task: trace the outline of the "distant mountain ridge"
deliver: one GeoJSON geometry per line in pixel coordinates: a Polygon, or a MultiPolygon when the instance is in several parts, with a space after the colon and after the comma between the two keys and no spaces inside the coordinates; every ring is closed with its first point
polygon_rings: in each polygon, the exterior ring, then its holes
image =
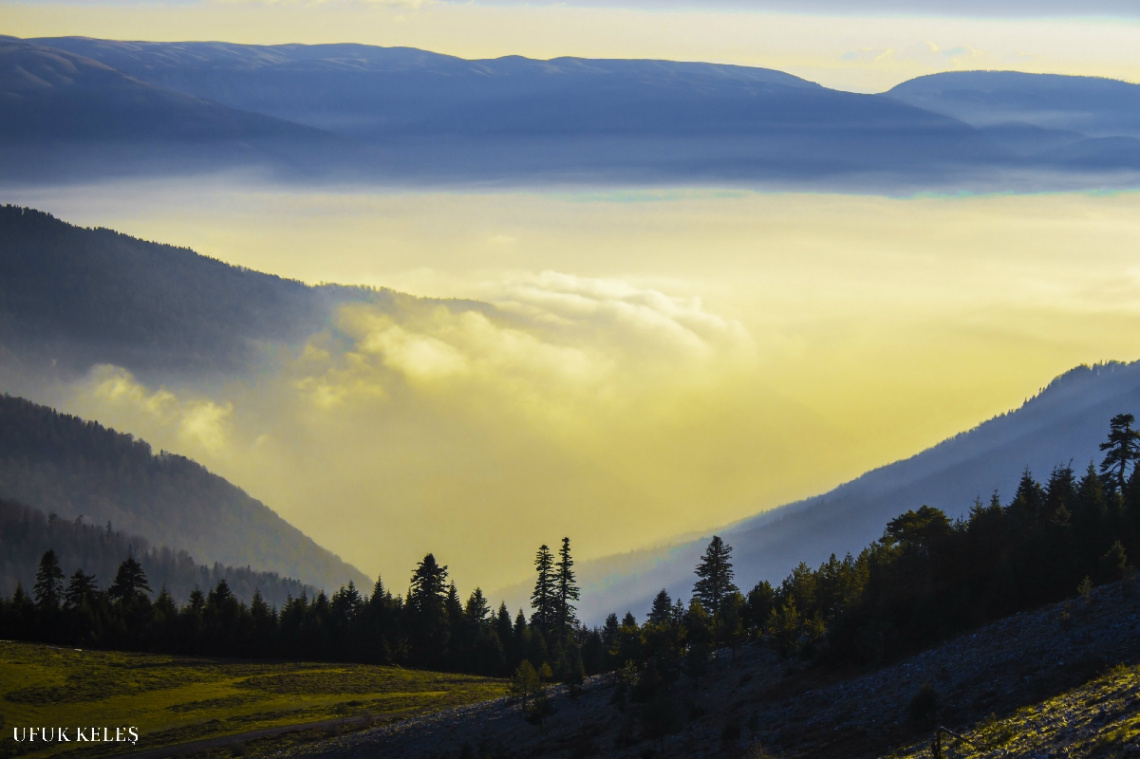
{"type": "MultiPolygon", "coordinates": [[[[966,514],[976,498],[987,501],[996,490],[1006,503],[1013,496],[1020,473],[1028,468],[1041,480],[1055,467],[1071,464],[1079,475],[1091,461],[1099,464],[1102,456],[1097,446],[1107,437],[1109,419],[1120,412],[1140,416],[1140,362],[1077,367],[1057,378],[1020,408],[992,419],[909,458],[872,470],[830,492],[789,504],[714,531],[734,548],[733,557],[737,583],[745,591],[762,579],[778,583],[801,561],[815,568],[833,554],[855,553],[882,535],[886,522],[907,510],[926,505],[942,509],[953,518],[966,514]]],[[[675,545],[580,564],[580,577],[583,587],[582,618],[593,621],[611,611],[629,609],[640,615],[648,610],[654,594],[664,586],[675,597],[690,598],[695,577],[692,571],[709,540],[707,536],[675,545]]]]}
{"type": "Polygon", "coordinates": [[[994,102],[1022,103],[997,124],[978,119],[968,103],[986,101],[990,79],[957,79],[952,91],[929,76],[876,96],[841,92],[772,69],[653,60],[529,59],[514,55],[491,60],[467,60],[410,48],[383,48],[356,44],[255,46],[210,42],[125,42],[72,37],[23,40],[0,37],[0,100],[20,105],[21,116],[7,127],[21,138],[23,151],[0,149],[0,165],[17,181],[68,181],[93,174],[246,171],[287,181],[429,185],[726,183],[878,191],[960,188],[986,190],[1081,185],[1125,185],[1140,180],[1132,93],[1140,88],[1121,83],[1106,97],[1102,80],[1018,74],[994,102]],[[85,74],[45,89],[27,78],[23,58],[53,72],[65,65],[85,74]],[[1063,90],[1069,93],[1054,118],[1045,119],[1032,104],[1063,90]],[[122,102],[138,113],[116,133],[117,104],[129,88],[140,100],[122,102]],[[36,142],[35,123],[53,123],[52,151],[36,142]],[[145,148],[139,156],[114,147],[128,138],[145,148]],[[163,137],[165,123],[176,124],[177,140],[163,137]],[[1053,151],[1078,144],[1076,152],[1053,151]],[[1087,142],[1109,136],[1117,142],[1087,142]]]}
{"type": "Polygon", "coordinates": [[[83,519],[128,534],[139,535],[155,545],[185,550],[199,563],[243,566],[296,579],[313,586],[334,590],[350,580],[363,587],[371,587],[368,577],[297,530],[259,501],[189,459],[164,452],[154,455],[148,443],[23,399],[0,395],[0,498],[26,504],[69,521],[83,519]]]}
{"type": "Polygon", "coordinates": [[[980,129],[991,141],[1011,151],[1031,144],[1039,162],[1072,169],[1111,171],[1140,167],[1140,85],[1104,78],[1022,73],[1009,71],[945,72],[921,77],[900,84],[884,94],[902,102],[957,119],[980,129]]]}

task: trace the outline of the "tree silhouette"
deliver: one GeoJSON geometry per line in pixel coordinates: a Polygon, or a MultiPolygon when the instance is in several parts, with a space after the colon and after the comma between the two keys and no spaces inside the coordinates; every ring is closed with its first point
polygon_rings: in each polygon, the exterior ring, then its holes
{"type": "Polygon", "coordinates": [[[139,563],[132,557],[128,557],[120,566],[114,581],[108,590],[108,595],[111,600],[119,601],[125,605],[130,605],[145,598],[144,592],[148,593],[152,592],[143,569],[139,563]]]}
{"type": "Polygon", "coordinates": [[[559,635],[566,635],[577,621],[575,614],[577,608],[574,604],[580,597],[580,588],[575,585],[575,575],[572,569],[574,563],[570,553],[570,541],[569,537],[564,537],[559,552],[559,557],[555,567],[555,572],[557,580],[557,598],[555,620],[559,635]]]}
{"type": "Polygon", "coordinates": [[[1135,420],[1133,415],[1123,413],[1115,416],[1110,420],[1110,432],[1107,440],[1099,445],[1100,450],[1107,452],[1100,469],[1102,475],[1113,474],[1113,482],[1123,494],[1127,480],[1127,468],[1129,463],[1140,459],[1140,431],[1133,430],[1131,426],[1135,420]]]}
{"type": "Polygon", "coordinates": [[[63,589],[64,574],[60,567],[54,550],[47,550],[41,559],[37,573],[33,591],[37,606],[42,610],[57,610],[60,605],[63,589]]]}
{"type": "Polygon", "coordinates": [[[730,558],[732,549],[718,536],[713,536],[695,572],[700,579],[694,585],[694,596],[700,599],[702,606],[713,614],[719,610],[724,599],[731,593],[739,590],[732,582],[734,575],[730,558]]]}
{"type": "Polygon", "coordinates": [[[557,596],[557,577],[554,571],[553,557],[547,545],[543,544],[537,552],[535,560],[535,567],[537,574],[535,587],[531,597],[531,605],[534,611],[531,617],[531,624],[539,629],[545,634],[549,632],[554,619],[554,609],[557,596]]]}
{"type": "Polygon", "coordinates": [[[445,605],[447,593],[447,567],[438,564],[433,554],[429,553],[417,566],[413,574],[407,605],[413,659],[422,666],[439,667],[446,652],[449,637],[449,623],[445,605]]]}

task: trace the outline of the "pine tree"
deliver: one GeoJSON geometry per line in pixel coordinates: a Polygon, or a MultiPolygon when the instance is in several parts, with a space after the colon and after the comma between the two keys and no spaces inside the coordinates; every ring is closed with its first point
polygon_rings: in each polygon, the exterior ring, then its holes
{"type": "Polygon", "coordinates": [[[702,606],[714,614],[719,610],[722,602],[729,594],[739,590],[732,582],[734,575],[730,558],[732,548],[723,542],[719,536],[714,536],[695,571],[700,579],[694,584],[694,596],[702,601],[702,606]]]}
{"type": "Polygon", "coordinates": [[[81,569],[77,569],[70,578],[68,586],[64,593],[64,605],[68,608],[80,608],[85,602],[89,604],[93,601],[97,588],[94,575],[87,575],[81,569]]]}
{"type": "Polygon", "coordinates": [[[418,665],[433,667],[440,666],[445,656],[450,635],[449,622],[446,606],[447,588],[447,567],[439,565],[433,555],[428,553],[414,571],[407,601],[407,611],[412,655],[418,665]]]}
{"type": "Polygon", "coordinates": [[[1135,420],[1133,414],[1119,414],[1110,419],[1110,432],[1107,440],[1099,446],[1100,450],[1107,452],[1100,469],[1102,475],[1113,474],[1112,481],[1122,494],[1127,484],[1127,470],[1129,463],[1140,459],[1140,432],[1131,428],[1135,420]]]}
{"type": "Polygon", "coordinates": [[[531,625],[547,634],[555,620],[555,604],[557,596],[557,577],[554,571],[553,557],[547,545],[543,544],[536,555],[535,564],[537,575],[535,588],[531,598],[531,605],[534,611],[531,617],[531,625]]]}
{"type": "Polygon", "coordinates": [[[512,626],[511,617],[505,602],[501,602],[494,621],[494,628],[505,650],[509,648],[512,634],[512,626]]]}
{"type": "Polygon", "coordinates": [[[464,610],[464,614],[469,621],[482,628],[488,621],[488,616],[490,612],[490,608],[483,593],[478,586],[470,596],[464,610]]]}
{"type": "Polygon", "coordinates": [[[128,606],[146,599],[144,592],[148,593],[152,592],[147,580],[146,575],[141,566],[133,557],[128,557],[119,567],[114,581],[108,590],[108,596],[111,600],[116,601],[128,606]]]}
{"type": "Polygon", "coordinates": [[[648,622],[661,624],[669,622],[672,614],[672,600],[664,587],[655,597],[650,611],[648,617],[648,622]]]}
{"type": "Polygon", "coordinates": [[[42,557],[39,565],[33,590],[36,606],[43,612],[53,612],[59,609],[63,591],[63,584],[64,574],[60,567],[54,550],[48,550],[42,557]]]}
{"type": "Polygon", "coordinates": [[[572,569],[574,563],[570,553],[570,541],[569,537],[564,537],[559,553],[559,558],[555,566],[557,581],[557,590],[556,617],[555,622],[559,636],[567,636],[577,621],[575,603],[580,597],[580,588],[575,585],[575,575],[572,569]]]}

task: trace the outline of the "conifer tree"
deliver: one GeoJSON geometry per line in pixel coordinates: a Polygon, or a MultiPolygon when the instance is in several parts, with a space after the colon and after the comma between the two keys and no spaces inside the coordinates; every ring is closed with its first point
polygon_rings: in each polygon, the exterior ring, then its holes
{"type": "Polygon", "coordinates": [[[655,597],[650,611],[648,617],[648,622],[662,624],[668,622],[672,614],[672,601],[666,589],[662,588],[655,597]]]}
{"type": "Polygon", "coordinates": [[[494,628],[504,648],[508,649],[511,641],[512,631],[512,626],[511,617],[505,602],[501,602],[494,621],[494,628]]]}
{"type": "Polygon", "coordinates": [[[1107,440],[1099,445],[1100,450],[1107,452],[1100,469],[1102,475],[1112,475],[1111,483],[1123,494],[1127,481],[1127,469],[1130,463],[1140,459],[1140,432],[1131,428],[1135,420],[1133,415],[1121,413],[1110,419],[1110,432],[1107,440]]]}
{"type": "Polygon", "coordinates": [[[480,627],[484,626],[488,621],[488,616],[490,612],[490,608],[480,587],[476,587],[468,599],[464,612],[467,619],[471,622],[480,627]]]}
{"type": "Polygon", "coordinates": [[[714,536],[695,571],[700,579],[694,584],[694,596],[700,600],[704,608],[714,615],[718,611],[723,600],[731,593],[735,592],[739,589],[732,582],[734,575],[730,558],[732,549],[718,536],[714,536]]]}
{"type": "Polygon", "coordinates": [[[415,663],[425,666],[434,667],[440,666],[446,653],[449,636],[449,620],[445,604],[447,595],[447,567],[438,564],[433,554],[428,553],[418,565],[413,575],[407,603],[407,610],[409,625],[409,638],[415,663]]]}
{"type": "Polygon", "coordinates": [[[60,567],[54,550],[49,550],[43,554],[40,562],[33,590],[37,608],[42,612],[53,612],[59,609],[63,591],[63,584],[64,574],[60,567]]]}
{"type": "Polygon", "coordinates": [[[555,623],[560,636],[565,636],[570,632],[577,620],[575,615],[576,607],[574,603],[580,598],[580,588],[575,585],[575,575],[572,568],[574,563],[570,551],[570,540],[564,536],[555,568],[557,580],[557,592],[556,615],[555,623]]]}
{"type": "Polygon", "coordinates": [[[119,567],[114,581],[108,590],[108,597],[114,601],[118,601],[124,605],[129,606],[146,599],[145,593],[152,592],[143,569],[139,563],[132,557],[128,557],[119,567]]]}
{"type": "Polygon", "coordinates": [[[547,545],[543,544],[536,554],[535,565],[537,576],[534,590],[531,597],[531,605],[534,611],[531,617],[531,625],[541,630],[544,634],[548,633],[555,619],[554,611],[557,594],[557,577],[554,571],[553,557],[547,545]]]}
{"type": "Polygon", "coordinates": [[[70,578],[68,586],[64,593],[64,605],[68,608],[79,608],[85,603],[91,603],[96,592],[95,576],[85,574],[82,569],[77,569],[70,578]]]}

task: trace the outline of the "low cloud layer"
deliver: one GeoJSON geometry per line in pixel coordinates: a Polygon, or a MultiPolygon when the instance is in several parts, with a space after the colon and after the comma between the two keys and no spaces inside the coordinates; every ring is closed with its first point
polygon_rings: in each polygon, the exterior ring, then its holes
{"type": "Polygon", "coordinates": [[[740,387],[755,380],[756,349],[743,325],[706,310],[700,302],[612,279],[590,278],[549,271],[504,282],[493,305],[464,301],[403,300],[396,307],[357,303],[340,309],[334,328],[315,336],[272,374],[212,389],[147,386],[121,367],[101,366],[71,389],[70,405],[158,444],[175,440],[177,449],[240,481],[312,535],[369,571],[383,567],[397,587],[417,559],[432,550],[473,582],[499,586],[525,575],[536,545],[570,535],[598,555],[730,518],[725,507],[747,496],[739,470],[753,467],[755,450],[746,445],[707,446],[728,419],[761,436],[773,410],[741,396],[740,387]],[[719,472],[725,487],[708,488],[719,472]]]}
{"type": "Polygon", "coordinates": [[[683,191],[547,194],[322,195],[147,185],[19,198],[80,224],[113,227],[144,238],[174,242],[231,262],[300,279],[364,283],[457,300],[402,297],[343,307],[325,330],[279,354],[276,365],[246,377],[164,377],[101,366],[74,386],[49,388],[32,383],[4,388],[142,437],[156,446],[191,456],[242,487],[331,550],[401,590],[415,562],[430,550],[450,566],[461,589],[493,589],[529,577],[535,548],[569,535],[582,560],[717,526],[829,488],[1016,406],[1055,376],[1080,363],[1140,357],[1140,280],[1133,254],[1140,237],[1137,193],[908,199],[683,191]]]}

